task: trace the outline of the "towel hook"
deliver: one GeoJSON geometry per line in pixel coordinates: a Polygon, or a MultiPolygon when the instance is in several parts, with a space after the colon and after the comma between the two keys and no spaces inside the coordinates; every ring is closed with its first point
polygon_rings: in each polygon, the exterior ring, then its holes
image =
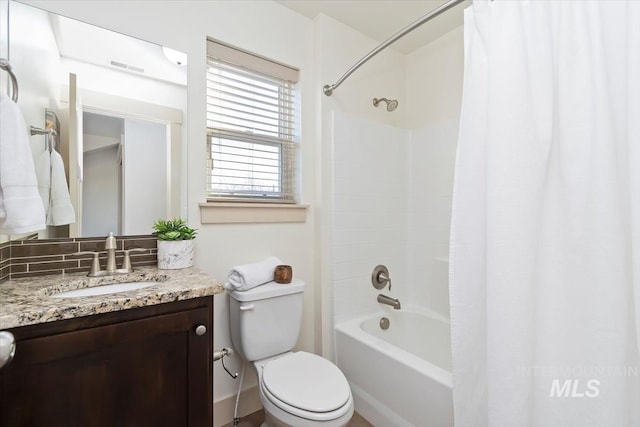
{"type": "Polygon", "coordinates": [[[11,98],[16,104],[18,100],[19,91],[17,79],[12,69],[12,67],[8,60],[4,58],[0,58],[0,69],[4,70],[9,74],[12,86],[12,91],[11,98]]]}

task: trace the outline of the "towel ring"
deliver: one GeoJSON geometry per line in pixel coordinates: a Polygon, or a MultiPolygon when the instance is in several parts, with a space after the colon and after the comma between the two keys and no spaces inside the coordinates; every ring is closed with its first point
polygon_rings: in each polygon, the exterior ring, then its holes
{"type": "Polygon", "coordinates": [[[17,79],[15,75],[12,70],[12,67],[8,60],[4,58],[0,58],[0,68],[5,71],[9,74],[12,86],[12,90],[11,99],[17,103],[18,99],[19,91],[17,79]]]}

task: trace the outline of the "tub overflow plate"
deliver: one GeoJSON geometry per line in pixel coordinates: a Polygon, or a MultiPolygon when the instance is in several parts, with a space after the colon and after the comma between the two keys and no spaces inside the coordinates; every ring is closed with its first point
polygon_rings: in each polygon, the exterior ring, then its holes
{"type": "Polygon", "coordinates": [[[390,322],[388,318],[386,317],[382,317],[380,320],[379,324],[381,329],[386,330],[389,328],[390,324],[390,322]]]}

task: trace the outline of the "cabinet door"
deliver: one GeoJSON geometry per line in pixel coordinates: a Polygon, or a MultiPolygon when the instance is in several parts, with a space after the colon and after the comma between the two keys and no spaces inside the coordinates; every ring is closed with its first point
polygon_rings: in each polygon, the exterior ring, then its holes
{"type": "Polygon", "coordinates": [[[211,425],[209,383],[207,376],[211,375],[209,355],[210,326],[207,307],[43,337],[18,341],[15,359],[1,372],[0,427],[20,426],[77,427],[153,426],[190,427],[211,425]],[[206,326],[206,333],[199,335],[194,330],[199,325],[206,326]]]}

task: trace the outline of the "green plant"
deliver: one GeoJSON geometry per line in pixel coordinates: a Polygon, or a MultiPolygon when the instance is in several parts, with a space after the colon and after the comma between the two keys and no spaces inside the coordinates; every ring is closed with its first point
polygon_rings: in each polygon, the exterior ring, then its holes
{"type": "Polygon", "coordinates": [[[160,240],[167,240],[171,241],[178,240],[190,240],[195,238],[196,230],[187,226],[185,220],[181,218],[175,218],[171,220],[166,220],[160,219],[156,220],[153,226],[154,232],[153,234],[160,240]]]}

